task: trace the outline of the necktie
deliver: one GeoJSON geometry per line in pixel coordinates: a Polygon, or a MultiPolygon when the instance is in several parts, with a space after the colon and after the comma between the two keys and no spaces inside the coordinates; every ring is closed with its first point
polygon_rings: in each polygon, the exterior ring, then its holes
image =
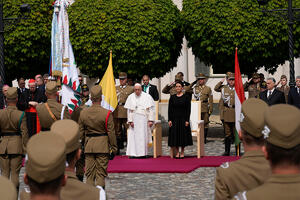
{"type": "Polygon", "coordinates": [[[269,91],[268,99],[271,97],[272,93],[272,91],[269,91]]]}
{"type": "Polygon", "coordinates": [[[297,88],[297,91],[300,96],[300,88],[297,88]]]}

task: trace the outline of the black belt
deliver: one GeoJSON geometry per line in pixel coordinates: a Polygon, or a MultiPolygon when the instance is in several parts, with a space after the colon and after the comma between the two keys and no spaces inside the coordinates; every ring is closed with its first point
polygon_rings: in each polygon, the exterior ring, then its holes
{"type": "Polygon", "coordinates": [[[207,99],[206,101],[202,101],[202,103],[208,103],[207,99]]]}
{"type": "Polygon", "coordinates": [[[50,128],[41,128],[41,131],[50,131],[50,128]]]}
{"type": "Polygon", "coordinates": [[[21,133],[19,132],[1,132],[1,136],[21,136],[21,133]]]}
{"type": "Polygon", "coordinates": [[[108,134],[106,133],[89,133],[85,135],[88,137],[97,137],[104,136],[108,136],[108,134]]]}
{"type": "Polygon", "coordinates": [[[125,103],[118,103],[119,106],[121,106],[125,105],[125,103]]]}
{"type": "Polygon", "coordinates": [[[225,107],[230,108],[235,108],[234,104],[232,107],[228,107],[230,106],[224,104],[225,107]]]}

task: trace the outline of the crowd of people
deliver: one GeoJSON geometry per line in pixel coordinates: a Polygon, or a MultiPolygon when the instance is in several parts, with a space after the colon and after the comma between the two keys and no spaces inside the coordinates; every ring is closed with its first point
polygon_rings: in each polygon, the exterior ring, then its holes
{"type": "MultiPolygon", "coordinates": [[[[0,164],[2,176],[9,178],[16,189],[14,191],[19,192],[19,175],[25,155],[26,159],[24,182],[29,186],[29,190],[21,191],[20,199],[42,199],[47,196],[55,198],[61,195],[62,199],[105,199],[105,179],[109,160],[120,154],[120,150],[126,147],[126,155],[131,159],[148,158],[148,149],[152,139],[152,130],[155,124],[155,101],[159,101],[159,94],[156,86],[149,83],[150,77],[145,74],[142,79],[142,83],[129,84],[126,72],[120,72],[118,78],[121,84],[116,87],[118,105],[113,112],[105,109],[101,106],[102,96],[102,88],[97,84],[90,89],[78,76],[81,87],[81,105],[72,112],[59,103],[60,98],[59,91],[61,85],[59,81],[55,81],[48,75],[37,75],[34,79],[30,79],[26,89],[24,77],[18,80],[18,88],[3,85],[0,97],[0,128],[1,132],[0,149],[0,164]],[[82,183],[85,175],[87,183],[82,183]]],[[[300,100],[300,76],[296,76],[296,86],[291,88],[287,84],[287,77],[283,75],[277,84],[274,78],[269,78],[265,81],[261,74],[256,73],[244,84],[244,88],[249,94],[249,99],[242,104],[241,130],[239,136],[245,149],[245,153],[240,160],[232,163],[225,163],[217,169],[216,184],[216,199],[259,199],[257,195],[264,190],[270,191],[280,186],[276,183],[291,183],[291,188],[298,186],[294,182],[300,181],[297,175],[300,173],[298,153],[300,122],[299,118],[300,100]],[[251,190],[260,185],[257,189],[251,190]]],[[[212,90],[206,83],[208,77],[201,73],[196,76],[196,80],[192,83],[184,82],[184,73],[180,72],[175,77],[175,81],[165,86],[161,92],[170,95],[168,107],[168,122],[169,128],[168,145],[170,149],[170,157],[176,159],[185,159],[184,150],[186,146],[193,145],[190,122],[191,104],[192,99],[201,102],[201,117],[204,121],[204,142],[206,143],[209,127],[209,118],[213,111],[213,99],[212,90]]],[[[234,73],[228,72],[225,77],[215,86],[214,90],[221,93],[219,104],[220,118],[224,126],[224,141],[225,147],[224,156],[229,156],[232,143],[235,139],[235,78],[234,73]]],[[[16,196],[11,192],[6,199],[12,199],[16,196]]],[[[4,187],[12,187],[10,183],[4,187]]]]}

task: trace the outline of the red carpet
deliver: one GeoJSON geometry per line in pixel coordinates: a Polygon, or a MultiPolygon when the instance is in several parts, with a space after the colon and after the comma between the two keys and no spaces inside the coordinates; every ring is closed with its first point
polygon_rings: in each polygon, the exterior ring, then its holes
{"type": "Polygon", "coordinates": [[[222,163],[226,162],[230,162],[239,159],[239,157],[227,156],[206,156],[198,160],[197,157],[186,157],[183,159],[172,159],[168,156],[164,156],[154,159],[155,158],[139,159],[130,159],[126,156],[116,156],[113,161],[109,161],[108,169],[108,173],[187,173],[192,171],[200,167],[219,167],[222,163]]]}

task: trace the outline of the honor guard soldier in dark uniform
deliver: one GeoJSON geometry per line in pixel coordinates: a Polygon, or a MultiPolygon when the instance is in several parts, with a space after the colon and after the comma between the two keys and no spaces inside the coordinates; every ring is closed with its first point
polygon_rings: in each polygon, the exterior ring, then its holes
{"type": "Polygon", "coordinates": [[[205,127],[204,132],[204,136],[205,138],[204,143],[208,142],[207,141],[207,137],[209,125],[209,117],[213,110],[213,98],[212,91],[210,87],[205,85],[207,77],[202,73],[199,73],[196,78],[197,78],[197,84],[194,86],[193,86],[195,82],[191,84],[189,89],[192,89],[193,91],[194,96],[197,101],[201,101],[201,119],[204,120],[205,127]]]}
{"type": "Polygon", "coordinates": [[[228,78],[228,83],[227,85],[223,85],[224,79],[218,83],[215,87],[215,91],[220,92],[221,92],[221,96],[223,101],[224,108],[223,113],[224,120],[225,138],[225,151],[224,156],[229,156],[230,154],[230,150],[231,142],[234,141],[235,127],[235,89],[234,84],[235,84],[234,80],[235,78],[234,73],[231,73],[228,78]]]}
{"type": "Polygon", "coordinates": [[[128,129],[127,120],[127,109],[124,108],[125,103],[129,95],[133,93],[134,91],[133,87],[128,85],[127,82],[127,74],[124,72],[120,72],[119,75],[120,85],[116,87],[116,91],[117,95],[118,105],[114,111],[113,113],[115,130],[117,139],[118,150],[117,154],[119,154],[120,149],[124,149],[124,141],[127,136],[127,127],[128,129]]]}
{"type": "Polygon", "coordinates": [[[54,122],[51,127],[51,132],[52,132],[61,136],[65,139],[66,145],[66,159],[67,165],[65,173],[67,176],[67,181],[66,185],[62,188],[61,193],[61,199],[66,200],[75,200],[73,199],[80,200],[100,200],[100,192],[102,196],[101,199],[105,198],[105,191],[101,188],[97,188],[93,186],[84,183],[77,179],[75,169],[75,165],[81,154],[81,147],[80,140],[79,127],[77,123],[72,120],[65,119],[67,120],[62,120],[54,122]]]}
{"type": "Polygon", "coordinates": [[[259,93],[261,92],[260,83],[260,78],[259,74],[255,73],[254,73],[251,79],[250,79],[243,85],[245,93],[247,90],[249,95],[248,98],[259,98],[259,93]]]}
{"type": "Polygon", "coordinates": [[[102,88],[98,85],[91,87],[91,99],[93,103],[91,107],[86,108],[81,112],[79,120],[80,134],[85,137],[85,153],[85,161],[86,171],[87,183],[91,185],[96,185],[100,186],[104,188],[105,184],[105,178],[107,175],[107,169],[109,158],[109,154],[111,153],[115,154],[117,151],[116,139],[113,120],[112,114],[101,106],[102,88]]]}
{"type": "Polygon", "coordinates": [[[61,113],[64,112],[63,117],[63,119],[70,119],[71,117],[69,112],[68,111],[67,106],[63,111],[63,105],[59,103],[56,101],[57,97],[57,87],[56,82],[52,81],[46,84],[46,90],[47,102],[42,104],[38,104],[36,107],[38,116],[40,121],[41,131],[46,131],[50,130],[51,125],[56,121],[61,119],[61,113]]]}
{"type": "Polygon", "coordinates": [[[28,185],[30,189],[26,188],[21,192],[20,197],[21,200],[31,200],[60,199],[60,192],[62,187],[66,185],[67,176],[65,175],[66,157],[66,145],[64,140],[61,136],[49,131],[45,131],[47,132],[42,132],[31,137],[28,143],[27,148],[28,160],[25,167],[24,183],[28,185]]]}
{"type": "Polygon", "coordinates": [[[21,111],[17,110],[16,106],[18,97],[17,88],[13,87],[9,87],[7,91],[6,97],[7,105],[8,105],[6,109],[0,110],[0,134],[1,138],[0,143],[0,157],[1,175],[10,178],[18,191],[19,185],[19,175],[22,164],[22,154],[25,154],[25,148],[28,138],[28,134],[27,130],[25,113],[21,111]]]}
{"type": "Polygon", "coordinates": [[[18,199],[18,197],[15,186],[14,187],[13,183],[6,178],[2,176],[0,176],[0,189],[1,199],[6,200],[14,200],[18,199]]]}
{"type": "Polygon", "coordinates": [[[245,154],[238,160],[234,162],[227,162],[222,164],[216,171],[215,190],[215,200],[222,200],[231,199],[237,193],[241,191],[252,189],[264,183],[265,180],[271,175],[268,161],[265,158],[261,149],[264,144],[264,138],[262,132],[264,125],[264,113],[268,106],[264,101],[255,98],[251,98],[243,102],[241,113],[241,131],[239,135],[245,150],[245,154]]]}
{"type": "Polygon", "coordinates": [[[269,106],[264,115],[265,121],[265,126],[263,133],[266,141],[262,149],[266,158],[269,162],[272,174],[269,178],[264,181],[264,184],[246,192],[241,192],[236,195],[234,199],[243,200],[300,200],[300,194],[299,190],[300,186],[300,130],[300,113],[299,109],[293,106],[284,104],[277,104],[279,105],[269,106]]]}

